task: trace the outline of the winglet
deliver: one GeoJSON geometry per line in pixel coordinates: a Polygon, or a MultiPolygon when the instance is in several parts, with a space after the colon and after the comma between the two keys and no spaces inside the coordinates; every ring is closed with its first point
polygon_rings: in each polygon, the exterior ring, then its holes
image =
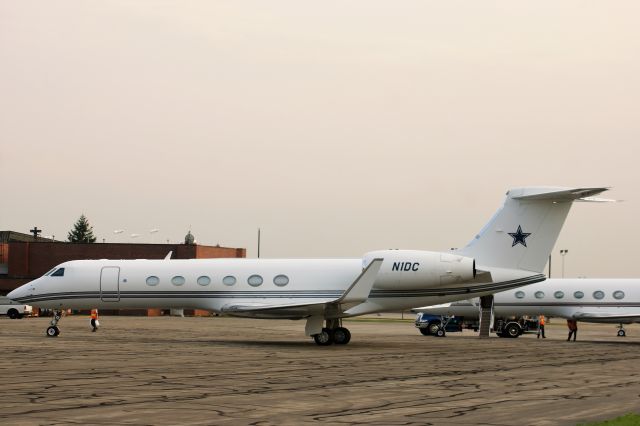
{"type": "Polygon", "coordinates": [[[368,298],[381,266],[384,259],[382,258],[374,258],[369,264],[351,285],[335,303],[344,303],[363,302],[368,298]]]}
{"type": "Polygon", "coordinates": [[[164,260],[170,260],[172,255],[172,251],[169,251],[167,255],[165,256],[164,260]]]}

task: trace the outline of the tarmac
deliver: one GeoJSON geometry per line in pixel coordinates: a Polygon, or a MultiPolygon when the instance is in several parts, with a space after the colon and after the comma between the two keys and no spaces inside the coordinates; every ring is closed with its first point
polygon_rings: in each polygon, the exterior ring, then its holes
{"type": "Polygon", "coordinates": [[[526,335],[516,339],[497,338],[479,339],[475,332],[450,333],[444,338],[420,335],[411,322],[387,317],[370,317],[345,321],[353,336],[350,345],[318,347],[304,333],[303,321],[241,319],[221,317],[199,318],[102,316],[99,332],[91,333],[87,316],[69,316],[60,321],[61,333],[57,338],[44,337],[48,318],[0,319],[0,423],[4,425],[25,424],[134,424],[138,425],[205,424],[299,425],[304,424],[437,425],[575,425],[582,422],[613,418],[626,413],[640,411],[640,325],[627,326],[627,338],[616,337],[615,324],[579,324],[578,342],[566,342],[566,323],[554,318],[547,327],[547,339],[526,335]]]}

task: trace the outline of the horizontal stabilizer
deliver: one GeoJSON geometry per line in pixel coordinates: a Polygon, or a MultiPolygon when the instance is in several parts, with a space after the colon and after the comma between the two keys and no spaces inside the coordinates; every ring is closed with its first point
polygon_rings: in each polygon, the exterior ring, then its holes
{"type": "Polygon", "coordinates": [[[624,200],[619,200],[611,199],[596,197],[584,197],[577,200],[575,201],[584,202],[594,202],[601,203],[616,202],[620,202],[624,200]]]}
{"type": "Polygon", "coordinates": [[[527,200],[548,200],[561,201],[582,200],[587,199],[608,190],[608,187],[601,187],[599,188],[523,188],[511,191],[512,199],[527,200]]]}

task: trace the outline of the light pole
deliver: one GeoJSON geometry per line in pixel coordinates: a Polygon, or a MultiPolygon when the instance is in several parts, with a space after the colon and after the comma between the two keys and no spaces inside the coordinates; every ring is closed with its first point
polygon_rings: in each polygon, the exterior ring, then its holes
{"type": "Polygon", "coordinates": [[[562,257],[562,278],[564,278],[565,266],[565,256],[568,252],[568,250],[566,249],[562,249],[561,248],[560,253],[562,257]]]}

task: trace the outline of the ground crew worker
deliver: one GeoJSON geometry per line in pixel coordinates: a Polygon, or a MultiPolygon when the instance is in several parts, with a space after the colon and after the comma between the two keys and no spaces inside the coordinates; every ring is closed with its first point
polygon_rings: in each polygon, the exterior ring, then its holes
{"type": "Polygon", "coordinates": [[[545,317],[542,315],[540,315],[539,318],[539,324],[537,338],[541,338],[540,337],[542,334],[542,338],[546,338],[544,329],[545,327],[545,317]]]}
{"type": "Polygon", "coordinates": [[[576,340],[578,327],[577,326],[577,321],[573,319],[569,319],[567,320],[567,324],[569,331],[567,341],[571,341],[570,340],[573,334],[573,340],[575,341],[576,340]]]}
{"type": "Polygon", "coordinates": [[[96,332],[99,326],[98,315],[98,310],[96,309],[92,309],[91,312],[91,319],[90,321],[92,329],[92,332],[96,332]]]}

